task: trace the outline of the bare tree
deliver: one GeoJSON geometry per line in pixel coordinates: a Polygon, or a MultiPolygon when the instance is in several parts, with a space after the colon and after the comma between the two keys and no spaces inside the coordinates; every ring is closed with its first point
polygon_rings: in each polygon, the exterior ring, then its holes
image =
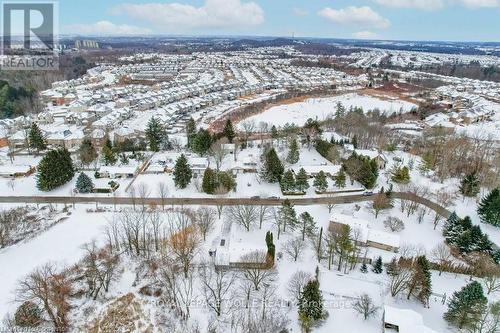
{"type": "Polygon", "coordinates": [[[246,231],[250,231],[251,227],[259,217],[257,207],[252,205],[236,205],[230,206],[227,210],[227,216],[228,220],[232,223],[236,223],[245,228],[246,231]]]}
{"type": "Polygon", "coordinates": [[[495,293],[500,291],[500,277],[499,272],[495,272],[497,273],[491,273],[486,275],[484,278],[483,282],[486,288],[487,294],[495,293]]]}
{"type": "Polygon", "coordinates": [[[407,289],[413,277],[413,270],[407,267],[403,267],[397,263],[390,275],[389,285],[389,289],[392,297],[396,297],[399,293],[407,289]]]}
{"type": "Polygon", "coordinates": [[[136,200],[137,196],[136,189],[134,185],[133,185],[128,189],[128,193],[132,203],[133,207],[134,211],[135,210],[136,200]]]}
{"type": "Polygon", "coordinates": [[[213,157],[216,164],[216,168],[218,172],[224,159],[227,154],[227,152],[225,148],[225,144],[229,142],[227,138],[226,139],[225,137],[220,139],[213,143],[212,144],[209,150],[209,154],[213,157]]]}
{"type": "Polygon", "coordinates": [[[70,309],[69,298],[72,291],[71,283],[67,271],[57,271],[54,265],[47,264],[36,269],[24,279],[20,281],[16,293],[16,299],[20,302],[32,301],[38,304],[40,304],[50,319],[54,326],[54,330],[58,332],[63,332],[67,331],[69,325],[67,316],[70,309]]]}
{"type": "Polygon", "coordinates": [[[197,209],[195,213],[195,218],[194,216],[195,223],[199,231],[202,236],[204,242],[206,239],[206,235],[213,229],[217,215],[217,213],[214,209],[204,206],[197,209]]]}
{"type": "Polygon", "coordinates": [[[366,294],[362,294],[356,301],[353,305],[353,309],[363,316],[364,320],[366,320],[371,317],[375,315],[377,313],[378,309],[373,303],[373,301],[370,296],[366,294]]]}
{"type": "Polygon", "coordinates": [[[200,279],[206,303],[208,307],[214,311],[217,317],[221,316],[225,310],[226,303],[229,299],[233,285],[236,279],[236,275],[230,271],[221,269],[215,270],[213,264],[206,263],[201,266],[200,273],[200,279]]]}
{"type": "Polygon", "coordinates": [[[84,249],[86,254],[83,260],[82,259],[83,272],[88,288],[88,295],[95,300],[100,295],[101,291],[108,292],[109,286],[116,276],[116,270],[119,260],[118,255],[112,254],[109,248],[98,249],[96,243],[92,241],[92,243],[84,245],[84,249]]]}
{"type": "Polygon", "coordinates": [[[439,266],[439,276],[441,276],[444,269],[451,264],[451,260],[453,257],[451,252],[449,248],[446,244],[442,243],[441,243],[437,245],[431,250],[431,259],[437,261],[437,262],[439,266]]]}
{"type": "Polygon", "coordinates": [[[291,277],[287,284],[287,289],[289,296],[297,302],[298,302],[304,286],[312,279],[312,275],[304,271],[299,270],[294,273],[291,277]]]}
{"type": "Polygon", "coordinates": [[[405,226],[402,220],[396,217],[389,216],[391,217],[387,217],[384,221],[384,226],[388,229],[393,232],[399,232],[403,230],[404,230],[405,226]]]}
{"type": "Polygon", "coordinates": [[[288,240],[284,245],[283,249],[284,253],[288,255],[289,256],[291,260],[296,261],[305,248],[305,242],[299,237],[295,238],[293,238],[288,240]]]}
{"type": "Polygon", "coordinates": [[[168,249],[177,261],[178,260],[182,265],[184,274],[187,279],[188,274],[191,267],[191,263],[195,256],[198,252],[201,240],[195,226],[191,224],[179,230],[170,236],[167,242],[168,249]]]}
{"type": "Polygon", "coordinates": [[[145,210],[146,206],[146,200],[149,196],[151,191],[150,190],[147,184],[143,182],[141,182],[138,186],[138,194],[141,201],[142,209],[145,210]]]}
{"type": "Polygon", "coordinates": [[[219,185],[215,188],[214,193],[214,195],[217,197],[218,201],[216,207],[217,207],[218,217],[220,219],[223,212],[225,206],[222,202],[222,200],[227,193],[228,193],[228,191],[223,185],[219,185]]]}
{"type": "Polygon", "coordinates": [[[277,271],[273,268],[269,268],[268,259],[269,261],[266,251],[253,251],[242,256],[241,261],[246,266],[242,270],[243,278],[249,281],[253,284],[254,289],[257,291],[263,284],[268,283],[268,284],[275,280],[277,276],[277,271]]]}
{"type": "Polygon", "coordinates": [[[165,208],[165,201],[168,196],[168,189],[166,184],[164,183],[166,182],[161,182],[159,183],[158,184],[158,193],[160,197],[160,201],[163,211],[165,208]]]}
{"type": "Polygon", "coordinates": [[[269,220],[273,217],[273,213],[274,207],[265,205],[260,205],[258,209],[259,223],[259,229],[263,229],[262,228],[263,223],[269,220]]]}

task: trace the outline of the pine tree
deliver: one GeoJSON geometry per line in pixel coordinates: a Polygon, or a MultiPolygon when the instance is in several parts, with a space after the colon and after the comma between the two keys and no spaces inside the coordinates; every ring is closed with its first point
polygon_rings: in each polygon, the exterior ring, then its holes
{"type": "Polygon", "coordinates": [[[283,227],[283,232],[285,232],[287,227],[288,226],[291,230],[295,230],[298,224],[298,221],[295,209],[293,205],[287,198],[282,204],[282,205],[279,210],[279,218],[281,219],[283,227]]]}
{"type": "Polygon", "coordinates": [[[164,136],[164,129],[162,125],[159,120],[155,117],[151,117],[148,123],[145,134],[148,141],[150,150],[154,152],[158,152],[164,136]]]}
{"type": "Polygon", "coordinates": [[[82,172],[81,172],[78,177],[76,183],[76,188],[79,193],[89,193],[93,192],[94,188],[94,184],[89,176],[82,172]]]}
{"type": "Polygon", "coordinates": [[[480,189],[480,182],[475,173],[471,173],[471,174],[466,175],[461,181],[459,189],[461,194],[468,197],[474,197],[479,193],[480,189]]]}
{"type": "Polygon", "coordinates": [[[230,119],[227,119],[225,126],[222,133],[228,140],[232,144],[235,137],[235,132],[232,123],[230,119]]]}
{"type": "Polygon", "coordinates": [[[117,158],[111,142],[108,138],[103,147],[101,152],[105,165],[113,165],[117,162],[117,158]]]}
{"type": "Polygon", "coordinates": [[[363,273],[367,273],[368,271],[368,269],[366,263],[362,262],[364,263],[361,265],[360,271],[363,273]]]}
{"type": "Polygon", "coordinates": [[[50,191],[66,183],[72,179],[74,175],[73,163],[70,154],[66,149],[62,148],[63,149],[52,150],[48,152],[40,162],[38,166],[37,183],[37,188],[42,191],[50,191]]]}
{"type": "Polygon", "coordinates": [[[309,187],[309,177],[304,169],[305,168],[301,168],[298,173],[296,177],[296,187],[297,191],[301,192],[305,192],[309,187]]]}
{"type": "Polygon", "coordinates": [[[275,125],[274,124],[271,128],[271,137],[274,141],[275,140],[279,139],[279,133],[275,125]]]}
{"type": "Polygon", "coordinates": [[[388,264],[386,269],[386,273],[391,276],[395,276],[398,274],[399,270],[399,266],[397,261],[396,258],[393,258],[389,264],[388,264]]]}
{"type": "Polygon", "coordinates": [[[315,232],[316,228],[316,225],[314,219],[309,213],[310,212],[303,212],[300,216],[301,229],[302,235],[302,240],[304,241],[306,236],[313,236],[315,232]]]}
{"type": "Polygon", "coordinates": [[[192,142],[191,149],[196,153],[203,156],[207,153],[211,146],[212,142],[212,138],[208,130],[204,129],[200,129],[194,138],[192,142]]]}
{"type": "Polygon", "coordinates": [[[39,154],[39,152],[44,150],[47,148],[45,140],[42,133],[40,129],[37,125],[36,123],[32,123],[28,136],[28,143],[30,148],[36,150],[39,154]]]}
{"type": "Polygon", "coordinates": [[[382,258],[379,256],[376,260],[373,266],[373,267],[372,271],[377,274],[378,274],[382,273],[383,269],[383,265],[382,258]]]}
{"type": "Polygon", "coordinates": [[[414,265],[414,269],[412,277],[408,287],[408,292],[407,299],[410,299],[410,296],[414,296],[421,302],[426,306],[432,291],[431,275],[430,270],[429,263],[425,256],[419,256],[416,261],[414,265]]]}
{"type": "Polygon", "coordinates": [[[456,212],[453,212],[448,218],[444,225],[443,230],[443,236],[444,236],[447,243],[451,244],[455,244],[457,240],[463,232],[464,231],[462,225],[461,226],[461,221],[456,212]]]}
{"type": "Polygon", "coordinates": [[[336,106],[336,109],[335,118],[339,118],[344,116],[346,111],[345,107],[344,106],[341,102],[338,102],[336,106]]]}
{"type": "Polygon", "coordinates": [[[341,168],[336,174],[334,177],[335,185],[336,187],[341,189],[345,187],[346,185],[346,176],[344,170],[341,168]]]}
{"type": "Polygon", "coordinates": [[[184,154],[182,154],[176,161],[173,174],[175,186],[181,189],[183,189],[187,187],[191,181],[192,175],[192,171],[184,154]]]}
{"type": "Polygon", "coordinates": [[[78,151],[80,160],[82,164],[87,166],[91,164],[92,162],[96,160],[97,156],[97,153],[93,145],[91,140],[88,138],[84,138],[84,139],[81,144],[78,151]]]}
{"type": "Polygon", "coordinates": [[[293,173],[290,169],[284,173],[284,174],[280,182],[281,189],[283,193],[291,193],[295,191],[296,187],[295,178],[293,173]]]}
{"type": "Polygon", "coordinates": [[[216,177],[215,173],[211,168],[207,168],[204,173],[202,184],[202,189],[204,193],[210,194],[214,194],[216,186],[216,177]]]}
{"type": "Polygon", "coordinates": [[[351,142],[354,148],[357,149],[358,147],[358,139],[357,135],[354,135],[351,142]]]}
{"type": "Polygon", "coordinates": [[[296,164],[299,160],[300,154],[298,145],[297,140],[296,138],[292,138],[290,144],[290,146],[286,161],[291,164],[296,164]]]}
{"type": "Polygon", "coordinates": [[[403,167],[397,167],[393,170],[391,180],[399,184],[406,184],[410,182],[410,178],[409,169],[405,166],[403,167]]]}
{"type": "Polygon", "coordinates": [[[193,118],[191,117],[188,121],[186,125],[186,133],[187,137],[188,145],[189,148],[193,148],[192,147],[193,140],[196,135],[196,124],[193,118]]]}
{"type": "Polygon", "coordinates": [[[478,208],[478,214],[482,222],[485,223],[500,227],[500,188],[495,188],[485,197],[481,201],[478,208]]]}
{"type": "Polygon", "coordinates": [[[274,148],[272,148],[265,152],[264,155],[263,167],[261,172],[262,178],[271,183],[276,183],[280,182],[284,172],[284,168],[274,148]]]}
{"type": "Polygon", "coordinates": [[[455,291],[448,305],[448,310],[444,315],[445,320],[452,325],[461,329],[469,329],[474,328],[477,323],[486,309],[487,299],[484,295],[482,286],[479,282],[473,281],[464,287],[459,291],[455,291]]]}
{"type": "Polygon", "coordinates": [[[317,192],[322,193],[326,192],[328,185],[326,175],[323,171],[321,171],[315,176],[313,184],[317,192]]]}
{"type": "Polygon", "coordinates": [[[321,292],[319,288],[319,281],[315,279],[308,282],[304,287],[300,295],[299,300],[298,309],[299,315],[299,319],[305,331],[308,332],[312,326],[317,322],[325,317],[325,312],[323,306],[323,297],[321,292]]]}

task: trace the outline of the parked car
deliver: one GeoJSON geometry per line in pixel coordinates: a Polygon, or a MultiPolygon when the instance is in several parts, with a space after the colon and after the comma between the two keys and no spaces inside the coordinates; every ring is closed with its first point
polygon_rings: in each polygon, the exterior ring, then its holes
{"type": "Polygon", "coordinates": [[[373,195],[373,191],[365,191],[363,194],[363,196],[372,196],[373,195]]]}

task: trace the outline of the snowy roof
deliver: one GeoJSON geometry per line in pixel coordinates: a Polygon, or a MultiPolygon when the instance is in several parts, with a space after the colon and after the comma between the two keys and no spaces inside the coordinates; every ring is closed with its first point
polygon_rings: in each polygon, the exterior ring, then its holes
{"type": "Polygon", "coordinates": [[[422,315],[412,310],[395,308],[390,306],[384,305],[384,322],[397,326],[399,328],[398,333],[436,333],[438,332],[429,328],[424,325],[422,315]]]}

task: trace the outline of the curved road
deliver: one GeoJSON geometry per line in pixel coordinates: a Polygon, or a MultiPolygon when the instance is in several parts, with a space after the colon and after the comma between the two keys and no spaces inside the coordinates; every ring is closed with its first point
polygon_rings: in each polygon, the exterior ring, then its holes
{"type": "MultiPolygon", "coordinates": [[[[140,205],[162,205],[162,198],[149,198],[113,197],[90,197],[42,196],[0,196],[0,203],[60,203],[64,204],[81,203],[93,203],[111,205],[131,205],[135,204],[140,205]]],[[[224,205],[228,206],[233,205],[263,205],[274,206],[281,205],[285,198],[274,199],[270,198],[170,198],[163,199],[163,205],[224,205]]],[[[298,198],[288,198],[289,201],[295,205],[303,206],[323,204],[344,204],[368,201],[373,201],[376,195],[367,196],[360,194],[355,195],[342,195],[330,197],[298,198]]],[[[447,209],[427,199],[408,192],[393,192],[391,196],[395,199],[403,199],[416,202],[429,208],[446,218],[452,213],[447,209]]]]}

